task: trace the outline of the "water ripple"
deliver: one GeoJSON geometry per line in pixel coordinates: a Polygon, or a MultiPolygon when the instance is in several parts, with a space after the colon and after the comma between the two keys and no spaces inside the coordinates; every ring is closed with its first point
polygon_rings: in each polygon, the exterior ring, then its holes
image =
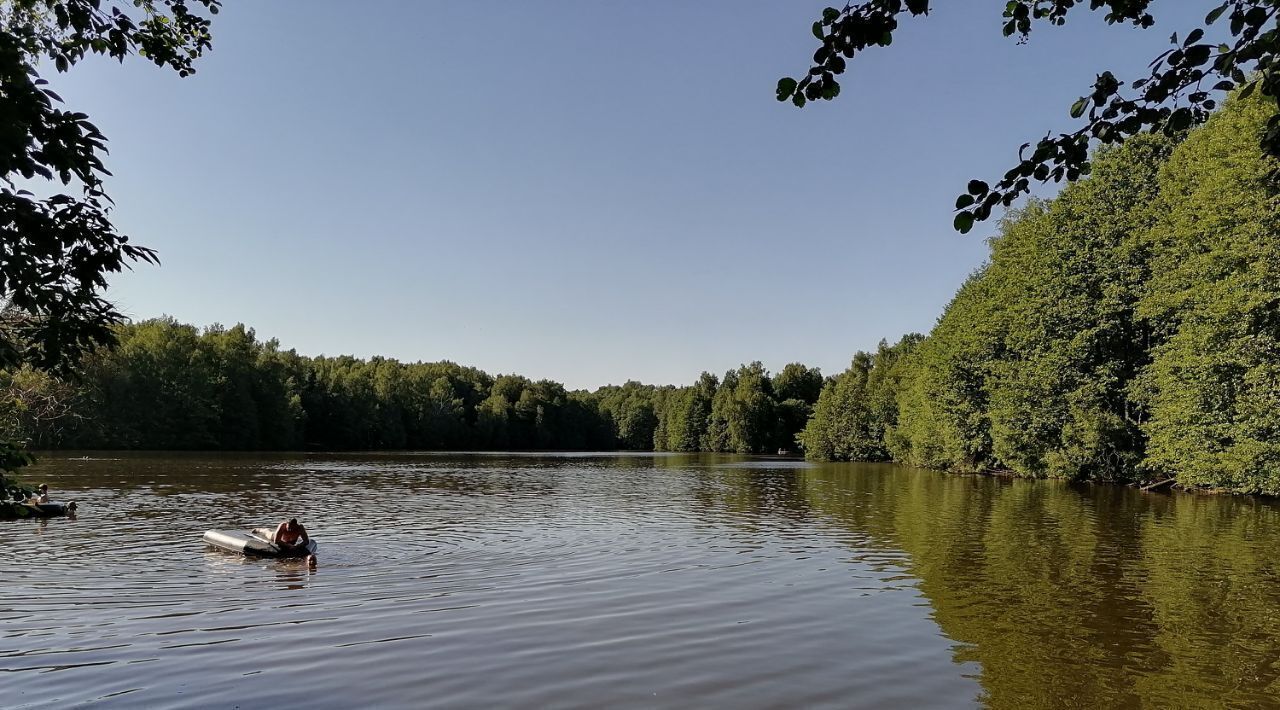
{"type": "Polygon", "coordinates": [[[335,707],[711,707],[990,706],[1131,705],[1141,698],[1161,706],[1234,692],[1227,704],[1246,705],[1279,689],[1273,660],[1280,657],[1277,578],[1280,514],[1268,507],[1240,510],[1231,502],[1168,503],[1061,486],[946,477],[890,467],[819,467],[783,459],[633,455],[325,455],[224,457],[102,456],[48,460],[36,475],[81,506],[81,517],[0,524],[0,547],[24,561],[7,568],[0,592],[0,658],[6,705],[19,708],[89,704],[124,707],[294,706],[335,707]],[[246,529],[297,516],[321,543],[317,569],[302,561],[247,558],[204,548],[199,536],[208,528],[246,529]],[[1219,688],[1193,678],[1228,677],[1219,688]],[[1249,535],[1226,534],[1240,524],[1249,535]]]}

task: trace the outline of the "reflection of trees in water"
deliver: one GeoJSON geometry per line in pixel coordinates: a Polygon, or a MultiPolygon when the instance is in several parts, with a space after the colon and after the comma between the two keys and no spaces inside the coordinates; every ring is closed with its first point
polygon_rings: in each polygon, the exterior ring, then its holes
{"type": "Polygon", "coordinates": [[[387,493],[412,494],[436,493],[549,495],[556,491],[553,479],[520,462],[497,457],[435,459],[381,455],[344,455],[330,457],[300,454],[195,454],[131,455],[114,460],[73,458],[46,462],[36,473],[46,472],[65,482],[62,487],[129,489],[147,488],[158,497],[192,495],[235,494],[251,500],[299,489],[323,489],[336,500],[387,493]]]}
{"type": "Polygon", "coordinates": [[[979,662],[985,702],[993,707],[1112,707],[1143,703],[1163,706],[1256,704],[1268,702],[1280,692],[1280,592],[1280,508],[1256,501],[1143,494],[1131,489],[948,476],[902,469],[837,464],[797,474],[811,506],[876,544],[904,549],[941,630],[959,643],[954,660],[979,662]]]}
{"type": "Polygon", "coordinates": [[[1276,529],[1280,528],[1280,511],[1274,504],[1253,500],[1179,498],[1174,500],[1163,518],[1144,521],[1144,556],[1147,574],[1142,581],[1143,592],[1153,600],[1153,617],[1158,629],[1154,642],[1167,661],[1161,675],[1140,679],[1139,687],[1175,699],[1209,681],[1222,687],[1221,705],[1242,705],[1280,698],[1280,546],[1276,529]]]}
{"type": "Polygon", "coordinates": [[[733,462],[742,458],[711,455],[702,455],[694,458],[703,465],[691,480],[690,500],[696,511],[726,524],[748,531],[758,530],[762,520],[784,520],[792,522],[804,522],[812,519],[810,504],[806,499],[794,470],[751,467],[733,467],[733,462]],[[732,515],[721,515],[727,511],[732,515]]]}

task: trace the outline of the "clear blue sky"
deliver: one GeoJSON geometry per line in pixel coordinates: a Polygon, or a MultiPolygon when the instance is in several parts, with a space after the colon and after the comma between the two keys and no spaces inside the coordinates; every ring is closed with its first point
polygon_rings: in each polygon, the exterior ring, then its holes
{"type": "Polygon", "coordinates": [[[856,57],[839,100],[798,110],[772,98],[778,77],[803,72],[816,45],[808,29],[824,5],[816,2],[332,2],[229,2],[214,23],[214,48],[188,80],[139,62],[87,61],[52,82],[74,110],[85,110],[110,139],[116,223],[138,243],[157,248],[164,263],[115,277],[110,295],[134,319],[168,314],[195,325],[244,323],[304,354],[384,355],[408,361],[449,359],[497,373],[514,372],[590,388],[613,382],[685,383],[759,358],[774,372],[793,360],[840,372],[855,350],[930,327],[957,287],[985,259],[987,225],[964,237],[951,232],[952,202],[969,178],[996,178],[1015,161],[1018,144],[1072,125],[1066,110],[1104,68],[1135,79],[1174,31],[1185,32],[1209,9],[1199,2],[1157,4],[1160,23],[1148,32],[1104,25],[1101,14],[1079,10],[1066,28],[1040,26],[1026,46],[1000,36],[1000,2],[943,1],[933,16],[906,22],[891,46],[856,57]]]}

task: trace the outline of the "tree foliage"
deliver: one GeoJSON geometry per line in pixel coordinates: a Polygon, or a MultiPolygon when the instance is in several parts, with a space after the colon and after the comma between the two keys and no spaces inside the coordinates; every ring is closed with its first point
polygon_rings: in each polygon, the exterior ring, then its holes
{"type": "Polygon", "coordinates": [[[1009,215],[991,244],[991,260],[964,284],[928,336],[888,369],[880,364],[886,352],[858,355],[852,368],[826,387],[803,437],[810,456],[879,460],[886,455],[909,464],[968,471],[1003,470],[1025,476],[1116,481],[1176,479],[1185,486],[1280,494],[1280,299],[1280,233],[1274,159],[1259,152],[1255,140],[1273,115],[1269,102],[1240,93],[1189,137],[1141,136],[1096,154],[1094,173],[1049,202],[1035,202],[1009,215]],[[889,385],[896,405],[877,412],[868,403],[876,371],[896,372],[889,385]]]}
{"type": "Polygon", "coordinates": [[[763,452],[792,445],[816,397],[821,372],[794,362],[775,378],[758,362],[730,371],[722,381],[706,372],[690,387],[657,387],[632,381],[591,391],[568,391],[561,383],[509,374],[495,376],[450,362],[406,363],[387,358],[309,357],[281,349],[275,340],[262,341],[246,326],[196,328],[167,317],[116,327],[116,347],[92,350],[77,367],[81,377],[68,381],[27,369],[0,383],[15,395],[13,408],[0,408],[0,433],[54,448],[210,450],[378,450],[382,449],[651,450],[763,452]],[[774,395],[775,382],[795,398],[779,404],[774,395]],[[800,415],[789,418],[777,415],[787,405],[803,408],[800,415]],[[713,417],[723,439],[710,437],[713,417]]]}
{"type": "Polygon", "coordinates": [[[826,383],[812,415],[798,438],[809,457],[825,460],[885,461],[891,457],[886,444],[886,435],[898,422],[897,392],[902,387],[903,359],[923,337],[912,333],[893,346],[882,340],[876,353],[857,352],[854,356],[850,368],[826,383]]]}
{"type": "MultiPolygon", "coordinates": [[[[1204,121],[1215,108],[1223,92],[1240,89],[1242,99],[1255,91],[1268,98],[1271,109],[1259,138],[1263,154],[1280,156],[1280,70],[1276,63],[1280,40],[1280,0],[1212,0],[1203,3],[1207,13],[1203,25],[1170,37],[1172,47],[1153,59],[1149,74],[1126,83],[1108,70],[1097,76],[1092,88],[1070,106],[1071,117],[1085,120],[1083,125],[1071,132],[1047,136],[1019,150],[1019,162],[993,183],[973,179],[956,201],[955,228],[964,234],[978,221],[988,219],[999,204],[1007,207],[1030,190],[1031,181],[1074,181],[1091,172],[1090,146],[1118,144],[1139,133],[1154,132],[1172,136],[1204,121]],[[1215,25],[1224,28],[1229,40],[1220,44],[1205,39],[1215,25]]],[[[934,3],[930,0],[867,0],[840,8],[826,8],[811,29],[820,43],[808,72],[799,78],[786,77],[778,81],[777,98],[802,107],[809,101],[834,99],[841,93],[838,77],[846,71],[849,60],[870,47],[889,47],[903,17],[927,15],[934,3]]],[[[1154,24],[1150,0],[1012,0],[1003,9],[1003,33],[1026,42],[1036,22],[1062,26],[1071,12],[1080,7],[1103,12],[1108,24],[1126,23],[1145,29],[1154,24]]]]}
{"type": "Polygon", "coordinates": [[[1270,106],[1258,101],[1237,101],[1188,138],[1162,169],[1158,219],[1151,235],[1153,281],[1139,307],[1160,336],[1148,375],[1150,418],[1144,429],[1152,437],[1148,465],[1154,470],[1178,474],[1183,483],[1280,494],[1280,223],[1276,189],[1270,177],[1279,163],[1256,152],[1251,139],[1270,121],[1270,106]]]}
{"type": "Polygon", "coordinates": [[[1000,351],[1001,322],[997,315],[999,305],[993,295],[995,281],[987,276],[988,267],[970,278],[960,289],[927,339],[914,350],[908,365],[909,375],[902,380],[903,389],[896,398],[899,406],[897,426],[886,430],[886,446],[894,459],[913,465],[967,471],[989,468],[992,464],[989,414],[990,368],[1000,351]]]}
{"type": "MultiPolygon", "coordinates": [[[[61,73],[91,53],[123,61],[134,54],[185,77],[194,71],[194,61],[210,47],[209,20],[193,10],[216,14],[220,0],[9,0],[0,6],[0,91],[4,95],[0,117],[0,295],[0,370],[8,373],[10,387],[30,374],[16,374],[19,370],[68,372],[93,347],[110,343],[121,313],[103,296],[107,277],[134,262],[156,262],[154,251],[130,243],[110,222],[111,201],[104,186],[106,139],[84,113],[68,110],[40,72],[51,67],[61,73]]],[[[5,441],[0,467],[8,475],[30,461],[20,444],[5,441]]],[[[31,415],[35,401],[14,398],[9,411],[31,415]]],[[[0,474],[0,485],[10,480],[0,474]]]]}
{"type": "Polygon", "coordinates": [[[9,0],[0,12],[0,77],[5,109],[0,116],[0,230],[4,250],[0,262],[0,366],[11,368],[26,364],[42,369],[65,369],[96,344],[108,342],[120,314],[102,295],[107,276],[136,261],[155,262],[153,251],[134,245],[110,223],[110,200],[104,186],[106,139],[84,113],[62,109],[62,101],[40,74],[49,65],[61,73],[90,53],[123,60],[134,54],[184,76],[194,72],[194,60],[210,47],[209,20],[191,11],[193,7],[216,14],[219,0],[139,0],[135,2],[92,0],[9,0]],[[50,186],[52,193],[42,197],[19,187],[20,180],[36,191],[50,186]]]}

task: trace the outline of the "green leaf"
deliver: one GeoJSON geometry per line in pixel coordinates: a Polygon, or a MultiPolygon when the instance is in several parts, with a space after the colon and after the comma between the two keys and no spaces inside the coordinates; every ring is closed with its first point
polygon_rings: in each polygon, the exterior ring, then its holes
{"type": "Polygon", "coordinates": [[[1187,49],[1185,55],[1185,61],[1187,66],[1196,67],[1201,65],[1208,61],[1211,53],[1211,46],[1202,44],[1193,46],[1187,49]]]}
{"type": "Polygon", "coordinates": [[[1229,2],[1224,2],[1223,4],[1208,13],[1205,18],[1205,24],[1211,24],[1214,22],[1229,8],[1229,2]]]}
{"type": "Polygon", "coordinates": [[[815,37],[820,40],[824,39],[823,26],[821,22],[815,21],[812,26],[812,32],[815,37]]]}
{"type": "Polygon", "coordinates": [[[969,194],[962,194],[957,198],[955,206],[957,210],[967,208],[975,203],[975,197],[969,194]]]}
{"type": "Polygon", "coordinates": [[[777,88],[777,99],[780,101],[785,101],[790,98],[795,92],[797,85],[797,80],[788,77],[784,77],[778,81],[777,88]]]}
{"type": "Polygon", "coordinates": [[[1088,104],[1088,97],[1082,97],[1072,104],[1070,111],[1071,118],[1080,118],[1084,113],[1088,104]]]}
{"type": "Polygon", "coordinates": [[[967,188],[969,194],[976,196],[989,192],[989,185],[983,181],[974,179],[969,181],[967,188]]]}
{"type": "Polygon", "coordinates": [[[828,7],[823,10],[822,17],[824,23],[830,24],[836,21],[841,14],[839,10],[831,7],[828,7]]]}
{"type": "Polygon", "coordinates": [[[974,215],[970,212],[964,211],[957,214],[953,222],[954,229],[962,234],[966,234],[972,229],[974,222],[974,215]]]}

